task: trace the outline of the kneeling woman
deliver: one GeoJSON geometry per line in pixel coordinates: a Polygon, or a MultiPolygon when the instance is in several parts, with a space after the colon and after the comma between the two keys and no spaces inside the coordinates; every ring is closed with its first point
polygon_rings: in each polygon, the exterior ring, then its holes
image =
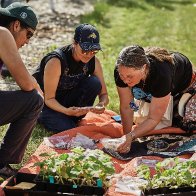
{"type": "Polygon", "coordinates": [[[119,152],[125,153],[129,151],[132,141],[137,138],[144,136],[150,131],[157,128],[158,129],[172,125],[173,111],[172,100],[178,95],[184,92],[187,88],[191,86],[195,88],[196,84],[192,81],[193,75],[193,68],[191,63],[187,57],[177,52],[169,52],[165,49],[156,47],[143,48],[137,45],[133,45],[125,48],[120,53],[115,68],[114,75],[120,100],[120,110],[124,134],[126,134],[126,141],[118,148],[119,152]],[[132,130],[132,126],[135,119],[136,126],[132,130]],[[136,119],[134,116],[140,117],[136,119]]]}
{"type": "Polygon", "coordinates": [[[48,130],[55,132],[60,132],[77,126],[77,122],[89,111],[92,111],[96,113],[101,113],[104,111],[104,107],[108,104],[108,96],[103,76],[102,67],[99,60],[95,56],[97,52],[101,49],[99,42],[99,34],[95,27],[89,24],[81,24],[76,28],[73,43],[67,46],[58,49],[50,53],[43,58],[40,65],[34,75],[44,92],[45,104],[44,108],[38,120],[48,130]],[[96,107],[91,108],[86,106],[93,106],[95,100],[98,94],[99,98],[99,102],[96,107]]]}

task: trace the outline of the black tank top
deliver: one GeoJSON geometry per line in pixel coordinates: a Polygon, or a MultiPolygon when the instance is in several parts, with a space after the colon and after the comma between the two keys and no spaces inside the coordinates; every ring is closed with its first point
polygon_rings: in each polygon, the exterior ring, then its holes
{"type": "Polygon", "coordinates": [[[58,58],[61,62],[61,74],[58,85],[57,90],[57,94],[61,92],[62,91],[69,90],[75,88],[80,82],[82,80],[93,74],[95,69],[95,57],[92,58],[88,63],[78,62],[75,61],[72,55],[72,45],[68,45],[68,46],[56,49],[55,51],[51,52],[44,57],[41,62],[35,73],[33,75],[37,80],[39,84],[42,89],[42,91],[44,86],[43,81],[44,69],[47,62],[52,58],[58,58]]]}

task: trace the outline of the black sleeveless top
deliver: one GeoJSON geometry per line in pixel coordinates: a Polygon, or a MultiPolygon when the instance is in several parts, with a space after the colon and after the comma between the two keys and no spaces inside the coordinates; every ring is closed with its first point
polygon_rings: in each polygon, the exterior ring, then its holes
{"type": "Polygon", "coordinates": [[[57,49],[49,53],[42,59],[40,64],[33,75],[35,77],[39,84],[42,90],[44,89],[44,81],[43,83],[44,70],[46,63],[52,58],[58,58],[61,62],[61,74],[57,88],[57,94],[62,92],[63,91],[70,90],[76,87],[80,82],[82,80],[93,74],[95,69],[95,57],[92,58],[88,63],[84,63],[80,61],[78,62],[75,61],[72,55],[72,45],[68,45],[68,46],[60,48],[57,49]]]}

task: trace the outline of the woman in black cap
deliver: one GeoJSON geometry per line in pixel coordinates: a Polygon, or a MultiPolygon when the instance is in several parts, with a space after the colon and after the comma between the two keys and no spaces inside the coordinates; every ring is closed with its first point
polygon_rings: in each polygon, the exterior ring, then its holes
{"type": "Polygon", "coordinates": [[[125,153],[130,150],[131,142],[135,139],[143,136],[153,129],[158,129],[172,125],[173,100],[172,97],[176,98],[181,93],[185,91],[191,84],[196,86],[193,82],[191,82],[193,74],[193,68],[191,63],[187,57],[177,52],[168,52],[165,48],[153,47],[143,48],[137,45],[133,45],[125,48],[121,51],[117,60],[114,75],[117,88],[120,100],[120,110],[124,134],[126,134],[126,141],[118,149],[119,152],[125,153]],[[137,125],[132,129],[133,121],[137,125]]]}
{"type": "Polygon", "coordinates": [[[102,70],[102,67],[99,60],[95,55],[101,48],[99,41],[99,34],[95,27],[89,24],[81,24],[75,29],[74,42],[67,46],[55,50],[44,57],[34,75],[44,92],[45,101],[45,105],[39,117],[39,121],[48,130],[55,132],[59,132],[76,127],[79,120],[90,111],[97,113],[102,113],[108,103],[108,96],[102,70]],[[96,107],[92,107],[97,96],[99,96],[99,101],[96,107]]]}
{"type": "Polygon", "coordinates": [[[39,114],[43,105],[43,99],[37,91],[41,91],[35,80],[28,72],[18,52],[19,48],[28,43],[36,28],[38,21],[36,15],[30,6],[19,3],[14,3],[5,8],[0,8],[0,71],[4,63],[5,64],[21,90],[13,91],[0,90],[0,125],[10,124],[3,140],[0,146],[0,176],[7,177],[14,175],[15,171],[11,168],[9,164],[17,164],[21,162],[29,139],[39,114]]]}

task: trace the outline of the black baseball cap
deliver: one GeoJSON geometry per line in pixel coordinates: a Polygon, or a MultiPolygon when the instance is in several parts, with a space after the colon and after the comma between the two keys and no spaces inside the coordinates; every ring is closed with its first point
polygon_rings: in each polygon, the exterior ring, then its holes
{"type": "Polygon", "coordinates": [[[82,49],[82,50],[87,51],[97,50],[101,50],[101,47],[99,41],[100,41],[99,34],[96,28],[92,25],[86,23],[84,24],[80,24],[75,30],[74,40],[79,44],[82,49]]]}
{"type": "Polygon", "coordinates": [[[26,24],[31,28],[35,30],[38,23],[38,20],[36,15],[32,8],[29,6],[28,5],[17,2],[11,4],[5,8],[0,8],[0,14],[8,16],[13,17],[26,24]]]}

